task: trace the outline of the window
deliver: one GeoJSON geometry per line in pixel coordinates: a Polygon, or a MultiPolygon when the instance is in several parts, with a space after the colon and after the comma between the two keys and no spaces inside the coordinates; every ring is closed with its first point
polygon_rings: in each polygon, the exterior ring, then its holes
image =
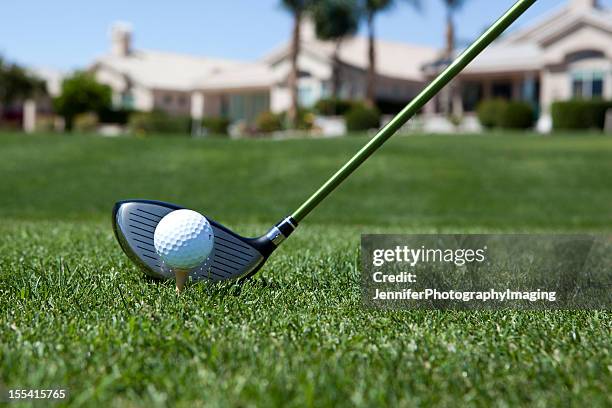
{"type": "Polygon", "coordinates": [[[314,93],[312,86],[308,85],[300,85],[298,88],[298,98],[300,106],[309,107],[313,106],[316,101],[314,93]]]}
{"type": "Polygon", "coordinates": [[[594,78],[592,84],[592,97],[601,98],[603,95],[603,77],[599,78],[594,78]]]}
{"type": "Polygon", "coordinates": [[[172,95],[168,94],[165,94],[163,97],[163,104],[167,106],[172,104],[173,99],[172,95]]]}
{"type": "Polygon", "coordinates": [[[574,98],[582,98],[585,96],[584,93],[584,81],[580,78],[574,78],[572,82],[572,94],[574,98]]]}
{"type": "Polygon", "coordinates": [[[312,77],[312,75],[309,71],[305,71],[299,70],[298,73],[298,78],[308,78],[312,77]]]}
{"type": "Polygon", "coordinates": [[[579,99],[586,99],[599,98],[603,97],[604,81],[604,74],[601,72],[574,72],[572,75],[572,97],[579,99]]]}
{"type": "Polygon", "coordinates": [[[132,109],[134,106],[134,98],[131,92],[127,91],[126,91],[121,94],[121,99],[120,104],[122,108],[127,109],[132,109]]]}
{"type": "Polygon", "coordinates": [[[231,120],[236,121],[244,121],[248,123],[253,123],[259,114],[270,109],[269,98],[269,94],[262,92],[260,93],[253,93],[235,94],[229,95],[228,115],[231,120]]]}
{"type": "Polygon", "coordinates": [[[501,81],[497,82],[493,82],[492,87],[492,94],[493,98],[500,98],[510,100],[512,97],[512,83],[508,81],[501,81]]]}
{"type": "Polygon", "coordinates": [[[478,104],[481,101],[483,93],[483,87],[481,83],[475,82],[467,82],[463,84],[462,93],[463,107],[466,112],[471,112],[475,111],[478,104]]]}
{"type": "Polygon", "coordinates": [[[596,50],[583,50],[576,52],[572,53],[566,56],[566,62],[569,64],[579,61],[590,59],[597,59],[601,58],[605,59],[605,55],[603,52],[596,50]]]}
{"type": "Polygon", "coordinates": [[[222,117],[229,117],[230,109],[230,103],[229,96],[227,95],[221,95],[219,96],[220,104],[220,112],[222,117]]]}
{"type": "Polygon", "coordinates": [[[331,95],[331,84],[328,82],[323,82],[321,85],[321,97],[330,97],[331,95]]]}

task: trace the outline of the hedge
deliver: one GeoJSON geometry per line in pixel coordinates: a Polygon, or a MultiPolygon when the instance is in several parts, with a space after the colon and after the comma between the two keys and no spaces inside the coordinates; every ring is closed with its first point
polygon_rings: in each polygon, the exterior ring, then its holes
{"type": "Polygon", "coordinates": [[[188,116],[172,116],[160,111],[156,111],[152,112],[141,112],[132,114],[129,119],[129,127],[132,132],[143,134],[159,133],[166,134],[190,134],[191,121],[188,116]]]}
{"type": "MultiPolygon", "coordinates": [[[[297,112],[297,121],[295,129],[300,130],[309,130],[313,128],[314,124],[315,116],[313,112],[309,109],[305,108],[299,108],[297,112]]],[[[287,128],[291,128],[292,126],[288,119],[288,113],[289,112],[285,111],[280,114],[281,123],[287,128]]]]}
{"type": "Polygon", "coordinates": [[[477,114],[481,125],[487,128],[522,129],[527,129],[532,127],[535,122],[535,116],[533,107],[529,103],[518,101],[509,101],[501,99],[494,99],[492,100],[486,100],[480,103],[477,109],[477,114]]]}
{"type": "Polygon", "coordinates": [[[361,131],[379,127],[380,125],[381,115],[377,108],[371,108],[362,104],[356,104],[344,115],[347,131],[361,131]]]}
{"type": "Polygon", "coordinates": [[[529,104],[525,102],[510,101],[505,106],[499,118],[498,127],[506,129],[528,129],[533,127],[535,123],[535,113],[533,107],[529,104]]]}
{"type": "Polygon", "coordinates": [[[592,129],[603,130],[605,123],[606,112],[612,108],[612,101],[594,100],[589,101],[585,100],[570,100],[572,101],[556,102],[552,104],[552,111],[553,129],[558,130],[592,129]]]}
{"type": "Polygon", "coordinates": [[[477,108],[477,115],[480,122],[483,127],[488,128],[493,128],[498,126],[500,113],[504,109],[504,105],[508,102],[502,99],[493,99],[491,100],[485,100],[480,103],[477,108]]]}
{"type": "Polygon", "coordinates": [[[344,115],[353,107],[354,103],[353,101],[336,98],[323,98],[316,102],[314,109],[317,113],[323,116],[332,116],[337,115],[341,116],[344,115]]]}
{"type": "Polygon", "coordinates": [[[267,111],[259,114],[256,119],[255,123],[257,131],[263,133],[269,133],[282,130],[283,129],[282,116],[271,112],[267,111]]]}
{"type": "Polygon", "coordinates": [[[73,130],[82,133],[86,133],[95,132],[98,126],[99,122],[98,116],[96,113],[91,112],[87,113],[82,113],[75,116],[73,120],[73,130]]]}
{"type": "Polygon", "coordinates": [[[218,135],[228,135],[228,128],[230,124],[230,120],[228,118],[220,117],[207,117],[202,119],[202,126],[208,133],[218,135]]]}
{"type": "Polygon", "coordinates": [[[124,125],[128,124],[130,116],[137,112],[130,109],[103,109],[98,113],[99,123],[124,125]]]}

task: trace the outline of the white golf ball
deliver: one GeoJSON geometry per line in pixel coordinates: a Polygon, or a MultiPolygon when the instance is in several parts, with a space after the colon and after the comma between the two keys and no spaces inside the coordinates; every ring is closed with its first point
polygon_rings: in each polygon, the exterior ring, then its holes
{"type": "Polygon", "coordinates": [[[186,209],[176,210],[171,212],[161,219],[156,228],[154,234],[154,246],[157,253],[164,262],[171,268],[188,269],[196,267],[205,261],[212,251],[214,239],[213,230],[207,219],[202,215],[197,212],[186,209]]]}

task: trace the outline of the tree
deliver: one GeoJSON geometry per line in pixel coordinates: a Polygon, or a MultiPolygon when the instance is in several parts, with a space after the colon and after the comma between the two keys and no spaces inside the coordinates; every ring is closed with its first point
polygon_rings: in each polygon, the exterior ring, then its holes
{"type": "Polygon", "coordinates": [[[290,53],[291,69],[288,80],[288,85],[290,89],[291,97],[291,105],[288,111],[288,119],[294,128],[297,124],[297,115],[299,107],[298,94],[298,65],[297,61],[300,50],[300,28],[302,19],[304,15],[313,4],[315,0],[282,0],[282,5],[293,17],[293,23],[291,47],[290,53]]]}
{"type": "Polygon", "coordinates": [[[61,95],[55,98],[54,105],[56,112],[64,117],[66,125],[66,129],[71,130],[75,116],[82,113],[93,112],[98,114],[104,110],[110,109],[112,102],[112,92],[109,86],[98,83],[90,73],[84,72],[76,72],[70,77],[65,79],[62,84],[61,95]]]}
{"type": "MultiPolygon", "coordinates": [[[[368,31],[368,62],[366,97],[366,102],[371,106],[375,106],[376,74],[376,61],[375,38],[375,30],[374,21],[377,14],[388,10],[395,5],[396,1],[392,0],[364,0],[363,9],[364,7],[364,15],[368,31]]],[[[420,0],[407,0],[407,2],[416,9],[420,9],[421,4],[420,0]]]]}
{"type": "Polygon", "coordinates": [[[340,86],[340,70],[341,62],[339,57],[339,53],[342,41],[345,37],[355,33],[358,27],[360,14],[358,4],[355,0],[320,0],[313,9],[313,15],[315,22],[315,29],[317,37],[322,40],[335,42],[335,45],[332,60],[332,96],[337,98],[340,86]]]}
{"type": "MultiPolygon", "coordinates": [[[[446,43],[444,57],[448,63],[452,60],[455,48],[455,28],[453,18],[454,13],[460,9],[465,4],[466,0],[442,0],[446,10],[446,43]]],[[[451,85],[442,90],[439,96],[443,113],[450,116],[452,109],[452,95],[455,91],[452,83],[451,85]]]]}
{"type": "Polygon", "coordinates": [[[31,74],[26,70],[18,65],[13,63],[7,63],[0,56],[0,108],[4,106],[38,96],[46,94],[46,89],[44,81],[31,74]]]}
{"type": "Polygon", "coordinates": [[[454,13],[458,11],[466,2],[466,0],[442,0],[446,9],[446,40],[445,55],[449,60],[452,59],[455,47],[455,28],[453,18],[454,13]]]}

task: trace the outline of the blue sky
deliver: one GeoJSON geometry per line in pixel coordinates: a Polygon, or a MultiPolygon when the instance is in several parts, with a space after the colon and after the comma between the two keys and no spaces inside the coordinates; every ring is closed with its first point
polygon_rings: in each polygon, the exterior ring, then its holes
{"type": "MultiPolygon", "coordinates": [[[[249,60],[256,59],[287,39],[291,28],[291,20],[279,5],[280,0],[185,0],[173,1],[113,0],[90,2],[71,0],[21,0],[6,2],[2,6],[0,16],[0,56],[31,66],[68,69],[86,66],[97,56],[107,51],[109,47],[108,31],[112,23],[118,20],[130,22],[134,29],[134,44],[136,48],[156,49],[201,55],[249,60]]],[[[380,38],[436,46],[442,46],[444,29],[444,13],[440,0],[425,0],[422,14],[418,14],[399,0],[397,8],[377,19],[377,30],[380,38]]],[[[470,0],[457,16],[458,40],[471,40],[512,4],[514,0],[470,0]]],[[[539,0],[522,20],[523,24],[562,5],[564,0],[539,0]]],[[[600,4],[612,8],[612,0],[600,0],[600,4]]]]}

